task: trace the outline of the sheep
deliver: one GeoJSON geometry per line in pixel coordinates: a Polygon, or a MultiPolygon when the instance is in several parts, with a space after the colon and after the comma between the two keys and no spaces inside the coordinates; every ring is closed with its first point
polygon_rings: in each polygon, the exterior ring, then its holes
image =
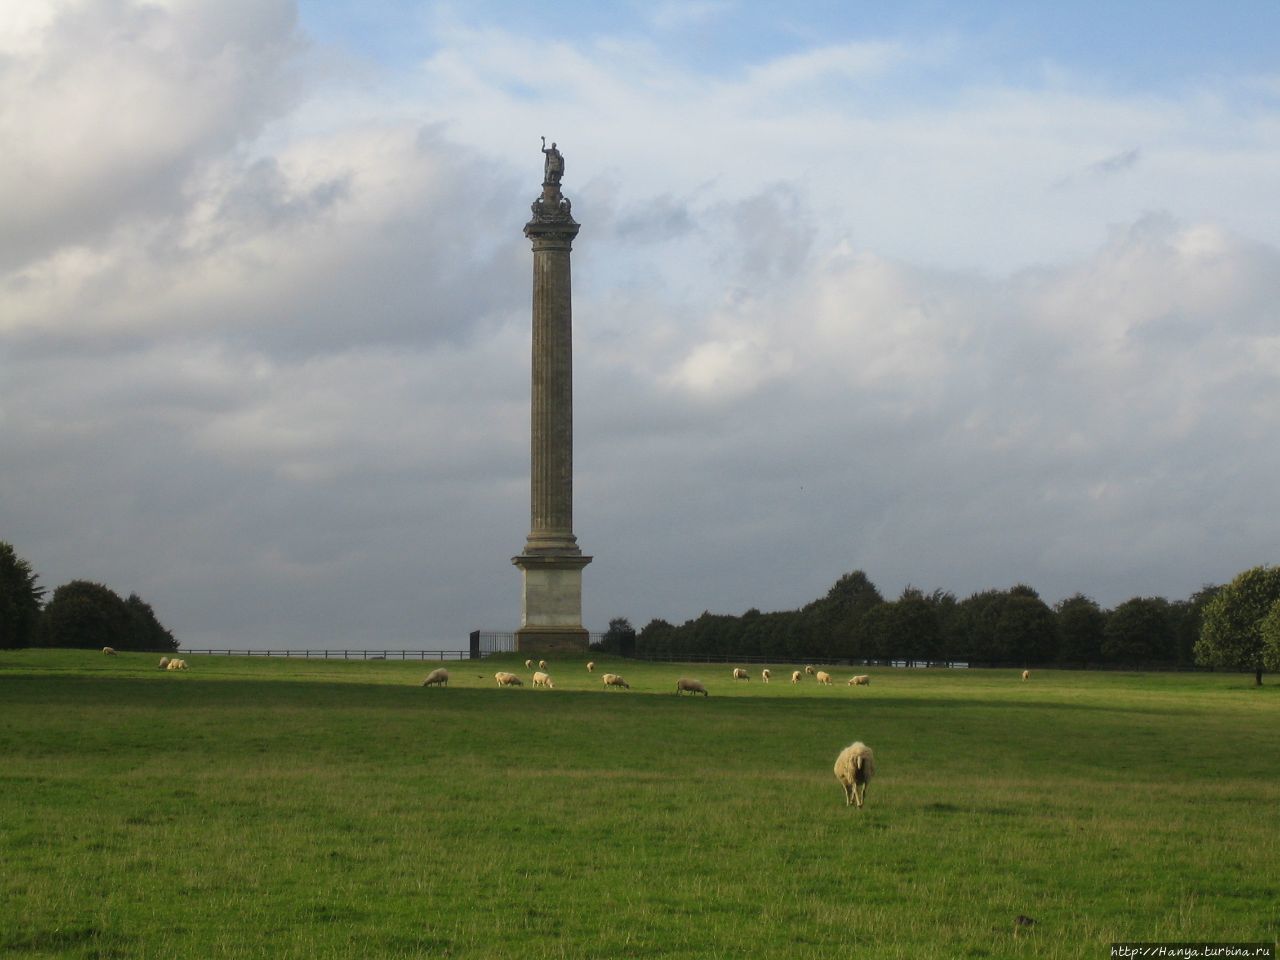
{"type": "Polygon", "coordinates": [[[593,673],[595,668],[595,661],[590,661],[586,664],[586,668],[589,673],[593,673]]]}
{"type": "Polygon", "coordinates": [[[692,696],[701,693],[705,697],[710,695],[705,687],[699,680],[681,677],[677,682],[676,691],[678,696],[683,692],[690,692],[692,696]]]}
{"type": "Polygon", "coordinates": [[[603,674],[602,680],[605,686],[616,686],[630,689],[629,684],[621,676],[610,673],[603,674]]]}
{"type": "Polygon", "coordinates": [[[102,653],[105,655],[113,656],[117,655],[115,649],[109,646],[104,646],[102,649],[102,653]]]}
{"type": "Polygon", "coordinates": [[[526,669],[532,669],[533,662],[532,659],[526,659],[524,663],[526,669]]]}
{"type": "Polygon", "coordinates": [[[166,656],[162,656],[159,662],[158,669],[162,670],[166,669],[169,662],[170,662],[170,658],[166,656]]]}
{"type": "Polygon", "coordinates": [[[549,689],[554,689],[552,679],[547,673],[539,671],[534,673],[533,678],[533,686],[544,686],[549,689]]]}
{"type": "Polygon", "coordinates": [[[863,806],[866,788],[875,771],[874,757],[871,748],[858,741],[843,749],[838,756],[834,765],[834,773],[845,791],[847,805],[863,806]]]}
{"type": "Polygon", "coordinates": [[[1024,681],[1028,680],[1030,676],[1030,671],[1024,669],[1021,675],[1021,679],[1024,681]]]}
{"type": "Polygon", "coordinates": [[[499,687],[506,686],[523,686],[522,682],[519,677],[512,673],[503,671],[498,671],[494,676],[496,682],[499,687]]]}
{"type": "Polygon", "coordinates": [[[768,668],[762,669],[762,679],[765,684],[769,683],[771,678],[771,672],[768,668]]]}
{"type": "Polygon", "coordinates": [[[815,668],[809,664],[804,667],[804,671],[806,674],[813,675],[815,674],[815,668]]]}
{"type": "Polygon", "coordinates": [[[749,676],[746,670],[742,668],[734,668],[733,673],[733,679],[740,680],[749,681],[749,676]]]}
{"type": "Polygon", "coordinates": [[[851,677],[847,684],[854,686],[861,685],[869,685],[870,678],[869,675],[859,675],[851,677]]]}
{"type": "Polygon", "coordinates": [[[791,683],[796,684],[801,682],[802,676],[800,671],[797,670],[792,672],[791,677],[791,683]]]}
{"type": "Polygon", "coordinates": [[[169,660],[168,664],[166,665],[165,669],[171,671],[188,669],[186,661],[182,659],[174,658],[169,660]]]}
{"type": "Polygon", "coordinates": [[[547,669],[547,664],[545,660],[539,660],[539,670],[544,671],[547,669]]]}
{"type": "Polygon", "coordinates": [[[826,685],[831,685],[832,681],[830,674],[825,671],[816,671],[816,679],[819,684],[826,685]]]}
{"type": "Polygon", "coordinates": [[[447,686],[449,682],[449,674],[447,669],[443,668],[437,668],[427,675],[421,685],[425,687],[437,684],[447,686]]]}

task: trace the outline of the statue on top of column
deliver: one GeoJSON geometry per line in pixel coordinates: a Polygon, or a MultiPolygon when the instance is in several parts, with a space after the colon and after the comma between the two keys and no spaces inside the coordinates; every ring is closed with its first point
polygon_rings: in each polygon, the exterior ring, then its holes
{"type": "Polygon", "coordinates": [[[544,177],[542,194],[531,204],[533,219],[526,226],[526,235],[531,235],[531,230],[542,233],[549,231],[559,232],[570,228],[575,235],[579,227],[572,217],[570,200],[562,194],[560,185],[564,172],[564,158],[554,141],[548,148],[545,137],[542,137],[542,151],[544,155],[544,177]]]}
{"type": "Polygon", "coordinates": [[[549,149],[546,145],[545,136],[542,136],[542,150],[545,156],[544,171],[544,184],[555,184],[558,188],[564,173],[564,159],[558,148],[554,141],[549,149]]]}

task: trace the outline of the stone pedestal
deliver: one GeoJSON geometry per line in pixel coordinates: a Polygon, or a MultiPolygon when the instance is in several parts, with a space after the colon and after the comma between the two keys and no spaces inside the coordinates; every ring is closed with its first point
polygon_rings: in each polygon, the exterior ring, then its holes
{"type": "Polygon", "coordinates": [[[572,219],[570,201],[561,194],[559,182],[564,162],[552,144],[541,196],[532,204],[533,218],[524,228],[534,253],[531,419],[531,526],[523,552],[511,560],[523,573],[522,626],[516,631],[517,649],[530,652],[558,652],[587,649],[588,633],[581,625],[582,570],[593,558],[583,555],[573,532],[573,449],[571,248],[580,226],[572,219]]]}

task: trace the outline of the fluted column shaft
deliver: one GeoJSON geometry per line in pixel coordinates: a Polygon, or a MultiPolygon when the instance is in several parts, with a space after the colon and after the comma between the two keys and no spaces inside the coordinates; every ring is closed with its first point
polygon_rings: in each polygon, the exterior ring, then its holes
{"type": "Polygon", "coordinates": [[[531,522],[526,552],[579,553],[573,530],[573,428],[572,311],[570,253],[574,231],[558,231],[532,236],[533,250],[531,453],[531,522]]]}

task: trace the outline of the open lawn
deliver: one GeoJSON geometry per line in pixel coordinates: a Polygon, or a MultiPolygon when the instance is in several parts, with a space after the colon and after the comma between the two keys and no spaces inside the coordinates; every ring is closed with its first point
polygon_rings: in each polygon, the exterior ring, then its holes
{"type": "Polygon", "coordinates": [[[1113,674],[1037,671],[1024,683],[1014,671],[871,670],[871,686],[848,688],[846,667],[831,687],[787,682],[792,666],[774,666],[774,683],[730,681],[730,666],[645,664],[599,658],[595,676],[579,660],[550,662],[556,690],[532,689],[522,656],[447,663],[453,679],[448,689],[417,685],[436,662],[340,662],[188,656],[188,673],[157,672],[155,655],[0,650],[0,957],[189,958],[515,957],[932,958],[984,957],[1107,958],[1111,941],[1273,941],[1280,932],[1280,688],[1245,675],[1113,674]],[[831,767],[840,748],[858,738],[875,748],[878,766],[864,809],[847,808],[831,767]],[[675,679],[683,674],[707,681],[711,697],[676,698],[675,679]],[[497,689],[491,676],[500,668],[521,674],[525,688],[497,689]],[[603,671],[623,673],[632,690],[601,688],[603,671]]]}

